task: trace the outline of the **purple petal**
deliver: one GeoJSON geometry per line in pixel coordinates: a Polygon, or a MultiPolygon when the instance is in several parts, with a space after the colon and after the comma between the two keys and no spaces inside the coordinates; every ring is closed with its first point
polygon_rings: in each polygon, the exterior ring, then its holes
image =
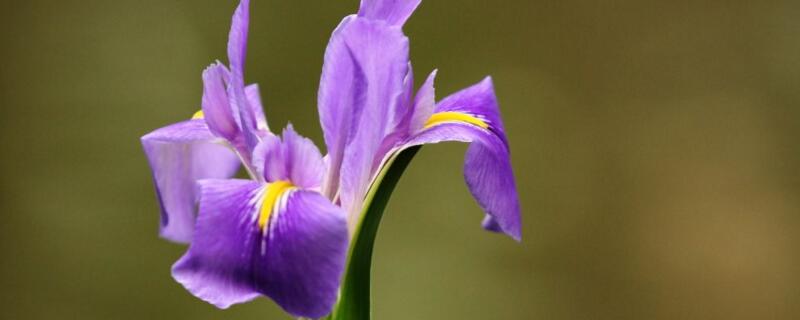
{"type": "Polygon", "coordinates": [[[409,107],[398,102],[404,90],[404,82],[408,69],[408,40],[398,28],[391,27],[381,22],[361,19],[355,19],[342,30],[342,36],[359,69],[363,72],[365,83],[363,105],[356,121],[356,131],[347,143],[342,161],[339,193],[343,206],[349,214],[358,214],[371,178],[374,172],[373,163],[380,160],[382,156],[379,152],[382,142],[403,119],[396,116],[406,113],[396,109],[409,107]]]}
{"type": "Polygon", "coordinates": [[[286,162],[291,165],[287,169],[289,176],[289,181],[302,188],[318,188],[321,184],[325,168],[321,153],[310,139],[303,137],[296,133],[290,124],[283,132],[284,155],[287,159],[286,162]]]}
{"type": "Polygon", "coordinates": [[[220,178],[228,178],[234,175],[238,169],[240,162],[234,152],[224,145],[209,131],[203,120],[189,120],[158,129],[142,137],[142,144],[152,170],[154,182],[161,212],[161,223],[160,232],[161,236],[172,241],[188,243],[191,239],[194,227],[196,198],[195,182],[199,179],[220,178]]]}
{"type": "Polygon", "coordinates": [[[267,295],[292,315],[317,318],[329,313],[336,299],[346,256],[348,237],[344,213],[317,192],[299,190],[287,191],[277,205],[266,228],[262,229],[257,225],[265,186],[258,183],[244,180],[206,180],[201,182],[202,196],[195,237],[188,251],[173,267],[173,277],[196,296],[221,308],[250,300],[260,295],[267,295]]]}
{"type": "Polygon", "coordinates": [[[237,107],[242,128],[245,143],[249,150],[252,150],[258,142],[256,118],[253,114],[253,109],[249,104],[244,86],[244,64],[246,56],[249,21],[249,0],[242,0],[234,13],[228,42],[228,54],[231,71],[231,77],[227,93],[237,107]]]}
{"type": "Polygon", "coordinates": [[[358,126],[357,121],[364,104],[366,85],[364,75],[355,62],[351,53],[344,40],[342,33],[355,18],[355,15],[345,18],[334,31],[326,49],[318,94],[318,104],[320,120],[327,149],[330,169],[326,177],[326,184],[323,188],[323,192],[332,197],[339,184],[339,172],[344,154],[344,148],[358,126]]]}
{"type": "Polygon", "coordinates": [[[302,188],[313,189],[320,187],[325,169],[325,165],[321,154],[312,141],[297,134],[290,124],[283,132],[283,140],[275,136],[265,136],[255,149],[253,159],[257,172],[263,176],[267,182],[284,181],[289,181],[293,184],[302,188]]]}
{"type": "Polygon", "coordinates": [[[421,2],[421,0],[362,0],[360,6],[358,15],[365,18],[375,20],[381,20],[391,25],[402,26],[421,2]]]}
{"type": "Polygon", "coordinates": [[[410,132],[416,132],[422,129],[425,123],[433,113],[436,106],[435,99],[435,92],[434,83],[437,72],[437,70],[433,70],[417,92],[414,103],[413,111],[409,128],[410,132]]]}
{"type": "Polygon", "coordinates": [[[237,136],[240,132],[232,106],[229,102],[226,87],[228,80],[228,71],[223,65],[216,63],[208,67],[203,73],[203,83],[204,87],[201,104],[205,120],[209,128],[215,135],[230,141],[235,141],[237,136]]]}
{"type": "Polygon", "coordinates": [[[269,129],[264,112],[258,84],[252,84],[245,87],[245,92],[247,100],[251,108],[256,121],[256,128],[260,131],[269,131],[269,129]]]}
{"type": "Polygon", "coordinates": [[[445,122],[420,131],[405,144],[404,148],[416,145],[429,144],[447,141],[458,141],[471,143],[466,155],[464,170],[465,179],[471,192],[487,215],[482,226],[488,230],[500,231],[519,241],[521,237],[521,223],[519,202],[511,165],[509,152],[491,80],[488,78],[478,84],[447,97],[437,105],[435,112],[458,112],[471,115],[484,120],[488,128],[461,122],[445,122]]]}
{"type": "Polygon", "coordinates": [[[435,112],[446,112],[451,111],[477,115],[485,120],[490,126],[491,130],[501,138],[506,145],[508,144],[498,105],[494,91],[493,83],[491,77],[487,77],[479,83],[451,95],[445,98],[437,104],[435,112]]]}

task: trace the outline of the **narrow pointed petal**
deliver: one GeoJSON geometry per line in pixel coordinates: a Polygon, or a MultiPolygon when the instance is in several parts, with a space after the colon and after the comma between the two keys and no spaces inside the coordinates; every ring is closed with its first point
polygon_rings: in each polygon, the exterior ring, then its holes
{"type": "Polygon", "coordinates": [[[245,87],[245,94],[248,102],[251,108],[256,121],[256,129],[260,131],[269,131],[269,129],[264,112],[263,106],[259,89],[259,86],[256,84],[252,84],[245,87]]]}
{"type": "Polygon", "coordinates": [[[435,99],[435,92],[434,83],[437,72],[437,70],[433,70],[418,91],[415,98],[411,120],[409,128],[411,132],[416,132],[422,129],[427,120],[430,118],[434,111],[436,106],[435,99]]]}
{"type": "Polygon", "coordinates": [[[343,36],[353,58],[364,75],[366,89],[355,132],[345,146],[345,155],[342,160],[340,184],[340,198],[346,211],[352,215],[360,213],[363,198],[375,169],[374,164],[384,156],[379,153],[381,145],[403,119],[396,116],[406,114],[396,109],[409,106],[397,103],[404,90],[404,82],[408,69],[408,40],[398,28],[391,27],[381,22],[356,19],[343,30],[343,36]]]}
{"type": "Polygon", "coordinates": [[[420,3],[422,0],[362,0],[359,10],[359,16],[375,20],[381,20],[391,25],[402,26],[411,15],[420,3]]]}
{"type": "Polygon", "coordinates": [[[243,137],[246,145],[251,152],[258,142],[256,117],[253,113],[253,109],[250,105],[245,92],[244,77],[244,65],[246,57],[249,22],[249,0],[242,0],[234,13],[228,42],[228,54],[231,71],[230,82],[228,88],[228,95],[236,106],[238,110],[243,137]]]}
{"type": "Polygon", "coordinates": [[[437,105],[435,113],[445,116],[429,118],[438,121],[427,121],[426,127],[404,144],[403,148],[417,145],[430,144],[447,141],[457,141],[471,143],[466,155],[464,174],[466,182],[471,192],[486,214],[483,225],[487,230],[502,232],[519,241],[521,237],[521,223],[519,201],[511,165],[509,152],[491,80],[488,78],[480,83],[447,97],[437,105]],[[453,116],[447,117],[448,113],[462,116],[453,116]]]}
{"type": "Polygon", "coordinates": [[[239,160],[233,151],[221,143],[209,130],[203,120],[189,120],[156,130],[141,138],[142,144],[152,170],[153,178],[161,212],[160,236],[172,241],[186,243],[191,241],[195,222],[196,188],[195,182],[199,179],[220,178],[228,178],[234,175],[239,167],[239,160]]]}
{"type": "Polygon", "coordinates": [[[285,193],[274,207],[269,223],[262,229],[258,223],[265,187],[259,183],[242,180],[206,180],[201,182],[202,197],[195,236],[189,250],[173,267],[173,277],[196,296],[221,308],[250,300],[260,295],[269,296],[291,315],[315,318],[321,317],[329,313],[335,301],[345,260],[348,240],[344,213],[318,193],[296,189],[285,193]]]}

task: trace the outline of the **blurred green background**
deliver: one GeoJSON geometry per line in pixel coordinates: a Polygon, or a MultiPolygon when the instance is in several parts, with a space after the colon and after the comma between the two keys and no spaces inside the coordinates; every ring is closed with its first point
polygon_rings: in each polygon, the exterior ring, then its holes
{"type": "MultiPolygon", "coordinates": [[[[462,182],[461,167],[465,145],[447,144],[424,148],[412,164],[390,203],[378,240],[374,269],[374,317],[383,319],[800,319],[800,166],[800,1],[458,1],[426,0],[406,26],[418,82],[433,68],[440,68],[437,86],[439,98],[493,74],[509,136],[523,210],[523,243],[480,231],[481,213],[462,182]]],[[[222,312],[193,297],[170,278],[169,268],[186,248],[157,238],[158,213],[148,167],[137,139],[151,130],[187,118],[200,107],[201,70],[215,59],[225,60],[226,36],[235,1],[113,1],[4,1],[0,6],[0,253],[0,319],[289,319],[266,298],[222,312]]],[[[254,0],[247,81],[260,83],[271,127],[281,128],[288,122],[323,146],[316,110],[316,94],[323,53],[330,32],[344,15],[356,11],[357,1],[270,1],[254,0]]]]}

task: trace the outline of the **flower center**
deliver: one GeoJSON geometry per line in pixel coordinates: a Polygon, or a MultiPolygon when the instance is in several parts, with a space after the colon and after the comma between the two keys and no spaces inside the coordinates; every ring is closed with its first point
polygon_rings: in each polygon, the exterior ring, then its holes
{"type": "Polygon", "coordinates": [[[286,192],[296,188],[290,181],[275,181],[268,185],[265,193],[258,221],[259,228],[264,229],[267,224],[276,204],[282,195],[286,192]]]}
{"type": "Polygon", "coordinates": [[[439,112],[432,115],[427,121],[424,126],[424,130],[434,126],[442,123],[451,122],[458,122],[471,124],[482,128],[486,130],[489,126],[485,121],[474,116],[465,113],[457,112],[439,112]]]}

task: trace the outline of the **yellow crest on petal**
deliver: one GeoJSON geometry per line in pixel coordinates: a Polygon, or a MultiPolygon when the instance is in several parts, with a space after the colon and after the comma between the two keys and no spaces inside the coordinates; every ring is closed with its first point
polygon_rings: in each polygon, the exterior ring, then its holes
{"type": "Polygon", "coordinates": [[[449,112],[439,112],[432,115],[426,122],[423,129],[427,129],[434,126],[442,123],[455,122],[466,123],[480,127],[486,130],[489,126],[485,121],[469,114],[465,113],[448,111],[449,112]]]}
{"type": "Polygon", "coordinates": [[[258,221],[258,225],[261,229],[265,228],[276,204],[279,198],[286,192],[296,187],[290,181],[276,181],[268,185],[265,192],[258,221]]]}

